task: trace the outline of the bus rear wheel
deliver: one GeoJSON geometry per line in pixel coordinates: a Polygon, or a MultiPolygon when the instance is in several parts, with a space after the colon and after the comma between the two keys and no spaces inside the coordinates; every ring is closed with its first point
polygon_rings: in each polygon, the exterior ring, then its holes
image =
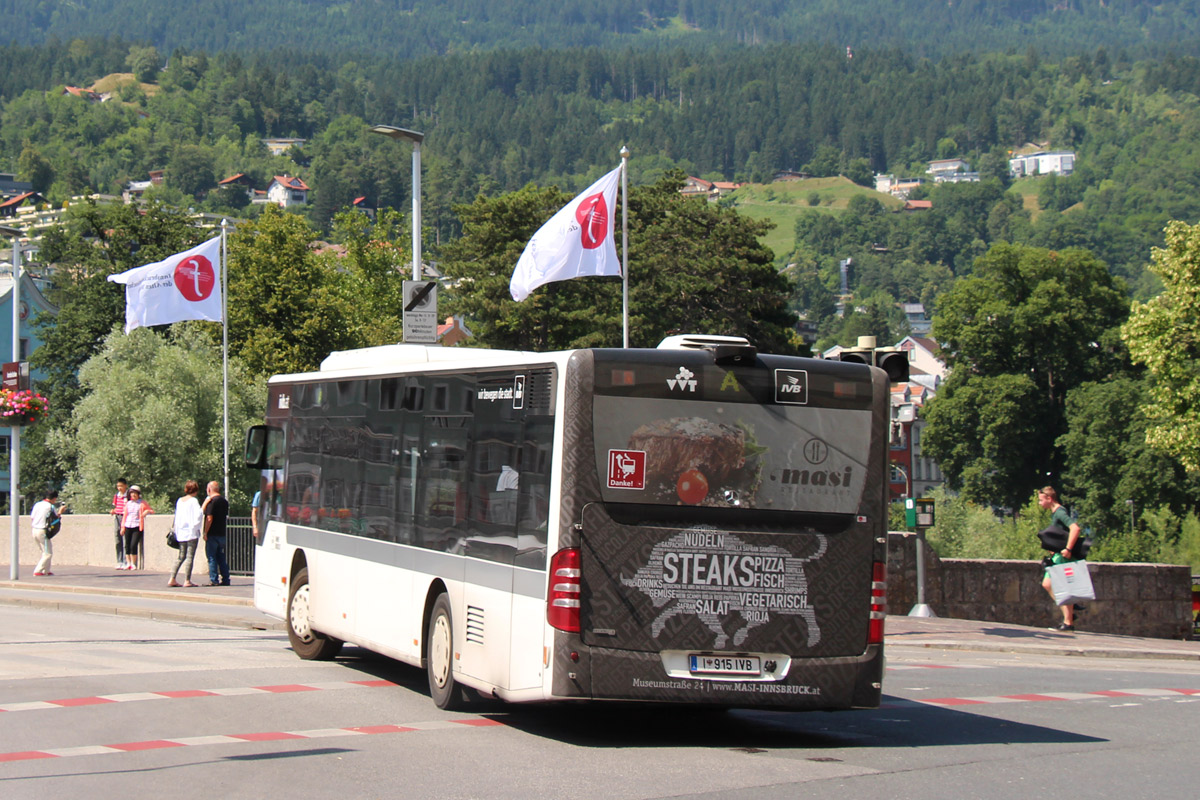
{"type": "Polygon", "coordinates": [[[446,710],[456,710],[467,706],[468,696],[465,688],[459,685],[453,676],[453,625],[450,601],[447,594],[443,593],[437,597],[432,610],[427,631],[426,669],[431,697],[437,707],[446,710]]]}
{"type": "Polygon", "coordinates": [[[311,622],[311,589],[309,584],[307,568],[302,568],[291,582],[288,604],[288,620],[287,631],[290,644],[298,656],[306,660],[329,660],[334,658],[342,648],[342,641],[325,635],[313,629],[311,622]]]}

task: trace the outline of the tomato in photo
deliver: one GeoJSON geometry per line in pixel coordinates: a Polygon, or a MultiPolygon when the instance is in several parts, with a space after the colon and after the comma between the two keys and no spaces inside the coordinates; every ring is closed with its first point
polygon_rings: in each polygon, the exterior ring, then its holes
{"type": "Polygon", "coordinates": [[[709,487],[707,479],[703,473],[696,469],[690,469],[683,472],[678,479],[676,488],[678,497],[685,503],[694,505],[702,502],[708,494],[709,487]]]}

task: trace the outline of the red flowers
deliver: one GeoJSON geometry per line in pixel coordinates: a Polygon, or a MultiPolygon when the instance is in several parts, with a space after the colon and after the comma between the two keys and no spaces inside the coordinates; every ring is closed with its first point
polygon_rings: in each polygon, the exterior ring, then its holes
{"type": "Polygon", "coordinates": [[[14,392],[6,389],[0,389],[0,426],[7,426],[31,424],[45,418],[48,413],[48,403],[45,397],[30,390],[22,390],[14,392]]]}

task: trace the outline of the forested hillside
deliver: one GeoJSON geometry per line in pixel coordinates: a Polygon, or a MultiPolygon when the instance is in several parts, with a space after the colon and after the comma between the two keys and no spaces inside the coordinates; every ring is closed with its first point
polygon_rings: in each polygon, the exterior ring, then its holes
{"type": "Polygon", "coordinates": [[[438,2],[415,0],[216,0],[200,3],[164,3],[153,0],[77,0],[68,4],[54,0],[0,0],[0,19],[5,20],[4,41],[35,44],[120,31],[123,36],[170,51],[178,47],[247,52],[283,48],[308,52],[359,52],[406,58],[497,48],[653,46],[685,39],[700,46],[719,42],[757,44],[806,42],[875,49],[894,47],[929,56],[966,51],[1023,50],[1032,45],[1050,54],[1065,55],[1102,46],[1127,49],[1134,56],[1165,54],[1169,50],[1194,53],[1200,24],[1194,2],[1137,0],[966,0],[950,3],[940,0],[667,0],[611,0],[605,3],[555,2],[548,0],[453,0],[438,2]]]}
{"type": "MultiPolygon", "coordinates": [[[[108,103],[95,103],[60,92],[63,83],[88,86],[144,49],[107,40],[0,49],[0,74],[6,82],[0,116],[0,170],[20,172],[53,201],[92,191],[115,193],[153,169],[166,169],[165,200],[243,214],[244,195],[212,191],[221,178],[245,172],[263,189],[273,174],[298,174],[314,189],[307,212],[320,228],[359,195],[373,206],[405,207],[409,177],[407,148],[366,132],[366,123],[390,123],[423,130],[427,219],[434,242],[456,234],[452,204],[536,182],[574,188],[616,163],[621,145],[632,149],[632,180],[648,183],[673,166],[709,178],[766,181],[778,169],[805,169],[815,175],[844,174],[869,185],[873,171],[920,175],[931,157],[964,157],[997,183],[959,189],[955,196],[977,195],[955,229],[916,237],[930,243],[912,257],[961,271],[996,236],[1053,247],[1088,246],[1134,285],[1167,220],[1200,217],[1200,159],[1193,148],[1200,125],[1200,61],[1190,57],[1138,62],[1117,59],[1104,51],[1052,61],[1029,55],[962,55],[931,62],[896,51],[863,51],[848,60],[839,48],[725,47],[702,51],[505,51],[403,61],[382,59],[351,61],[287,54],[248,56],[179,51],[149,84],[128,80],[108,103]],[[1041,209],[1004,196],[1008,152],[1028,142],[1078,151],[1075,175],[1038,182],[1041,209]],[[270,157],[259,139],[290,135],[308,140],[292,157],[270,157]]],[[[814,255],[829,259],[848,244],[839,235],[822,243],[800,240],[814,255]]],[[[960,205],[949,197],[934,208],[960,205]]]]}

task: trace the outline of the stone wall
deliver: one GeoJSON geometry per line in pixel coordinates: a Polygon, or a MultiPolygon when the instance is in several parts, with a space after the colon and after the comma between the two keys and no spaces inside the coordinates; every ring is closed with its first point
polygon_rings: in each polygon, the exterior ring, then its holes
{"type": "MultiPolygon", "coordinates": [[[[116,555],[113,516],[107,515],[66,514],[63,518],[62,531],[52,540],[53,554],[52,565],[87,565],[115,567],[116,555]]],[[[173,514],[153,514],[147,517],[146,542],[143,546],[145,570],[169,572],[174,566],[179,552],[168,547],[164,540],[173,520],[173,514]]],[[[28,577],[42,554],[40,548],[32,537],[30,519],[27,514],[19,517],[19,564],[31,568],[22,572],[22,577],[28,577]]],[[[0,516],[0,564],[4,565],[3,577],[8,578],[11,548],[11,522],[9,516],[0,516]]],[[[204,563],[202,547],[195,561],[199,569],[204,563]]]]}
{"type": "MultiPolygon", "coordinates": [[[[926,574],[925,601],[937,616],[1047,627],[1061,622],[1061,613],[1041,585],[1044,572],[1039,563],[1029,561],[969,559],[940,559],[926,546],[926,574]]],[[[1138,563],[1088,563],[1097,599],[1075,618],[1077,630],[1174,639],[1188,638],[1192,629],[1191,594],[1191,569],[1187,566],[1138,563]]],[[[892,532],[889,537],[888,568],[888,613],[906,615],[916,602],[916,538],[914,534],[892,532]]]]}

